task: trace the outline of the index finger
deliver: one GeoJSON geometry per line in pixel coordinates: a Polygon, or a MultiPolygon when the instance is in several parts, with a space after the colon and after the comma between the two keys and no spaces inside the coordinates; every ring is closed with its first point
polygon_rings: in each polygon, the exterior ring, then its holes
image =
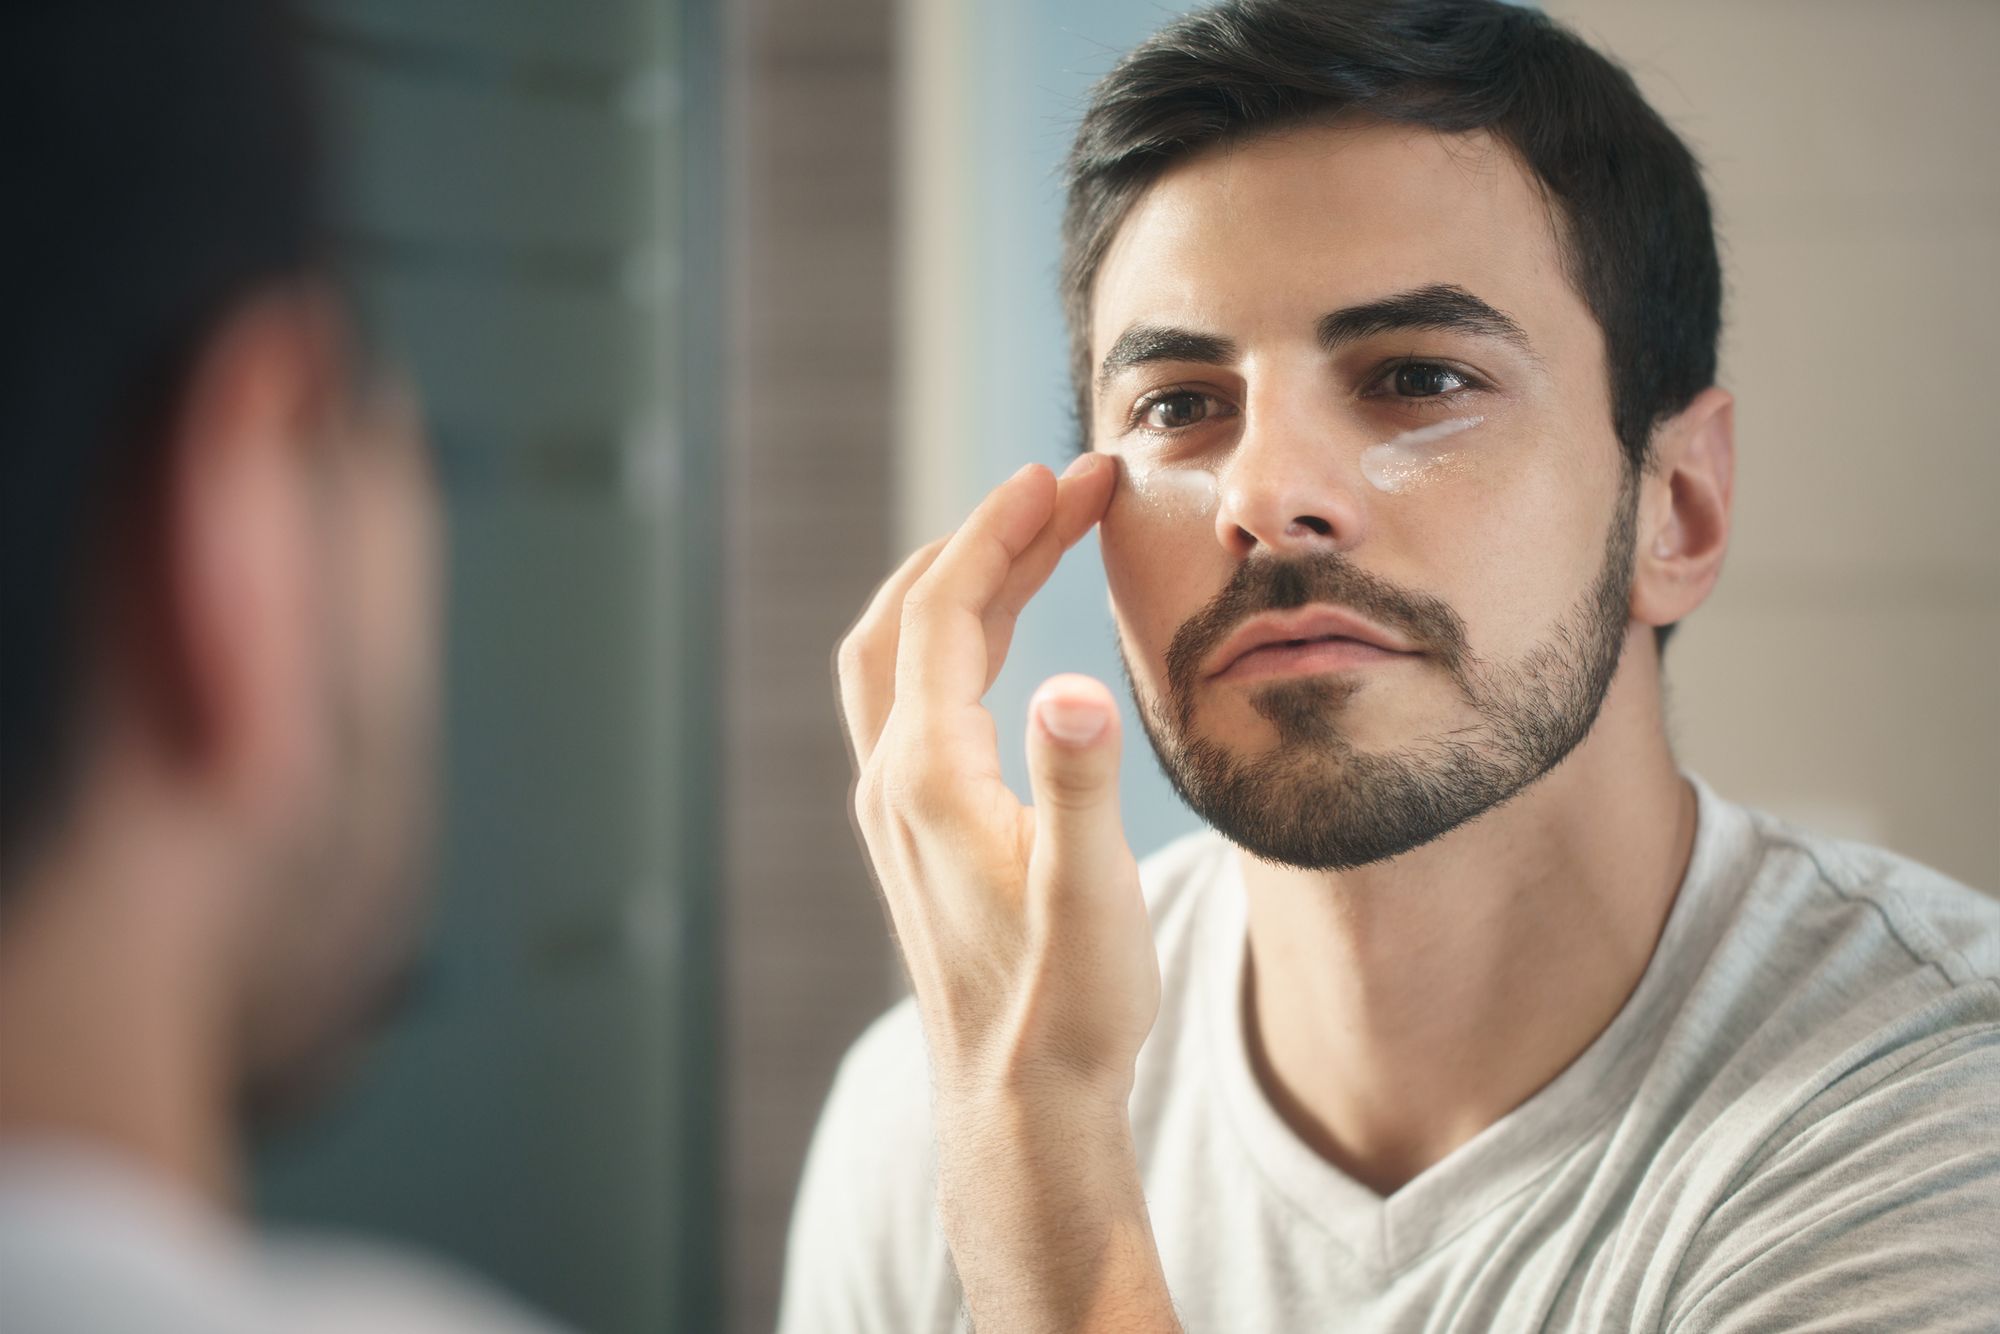
{"type": "Polygon", "coordinates": [[[941,538],[917,550],[884,582],[835,652],[835,679],[852,762],[857,770],[864,765],[875,748],[893,701],[894,670],[898,652],[902,604],[910,588],[930,567],[947,541],[941,538]]]}
{"type": "Polygon", "coordinates": [[[896,668],[895,707],[921,713],[978,703],[988,676],[988,648],[984,617],[1021,555],[1029,549],[1050,519],[1056,497],[1056,481],[1047,467],[1031,463],[989,494],[951,539],[905,598],[896,668]]]}
{"type": "Polygon", "coordinates": [[[1085,454],[1076,459],[1059,480],[1053,516],[1017,560],[983,616],[987,638],[987,671],[983,689],[990,689],[1004,661],[1017,619],[1030,599],[1044,586],[1065,554],[1103,517],[1116,485],[1116,470],[1103,455],[1085,454]]]}

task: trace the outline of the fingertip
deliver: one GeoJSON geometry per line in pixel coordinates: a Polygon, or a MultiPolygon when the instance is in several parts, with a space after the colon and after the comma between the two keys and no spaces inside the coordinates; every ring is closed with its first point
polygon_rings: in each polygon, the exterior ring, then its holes
{"type": "Polygon", "coordinates": [[[1075,698],[1090,698],[1101,700],[1105,705],[1115,707],[1115,700],[1108,686],[1096,678],[1086,674],[1070,672],[1057,674],[1047,679],[1037,688],[1034,696],[1038,699],[1046,695],[1059,695],[1075,698]]]}
{"type": "Polygon", "coordinates": [[[1075,486],[1103,485],[1114,482],[1118,470],[1116,456],[1092,450],[1079,455],[1071,462],[1062,475],[1062,481],[1075,486]]]}
{"type": "Polygon", "coordinates": [[[1030,497],[1038,498],[1045,504],[1050,503],[1060,492],[1059,486],[1051,469],[1041,462],[1031,462],[1023,465],[990,493],[983,504],[987,507],[1012,508],[1030,497]]]}
{"type": "Polygon", "coordinates": [[[1101,486],[1104,504],[1108,504],[1117,487],[1121,469],[1120,459],[1115,455],[1094,454],[1090,456],[1101,461],[1086,477],[1089,484],[1101,486]]]}
{"type": "Polygon", "coordinates": [[[1062,493],[1061,483],[1052,469],[1040,462],[1033,462],[1023,467],[1009,483],[1009,487],[1034,498],[1036,505],[1045,510],[1052,509],[1060,500],[1062,493]]]}
{"type": "Polygon", "coordinates": [[[1087,476],[1101,466],[1103,456],[1091,450],[1086,450],[1072,459],[1060,476],[1063,481],[1072,481],[1087,476]]]}
{"type": "Polygon", "coordinates": [[[1112,456],[1090,453],[1078,457],[1060,478],[1063,537],[1066,546],[1078,539],[1105,514],[1115,490],[1116,462],[1112,456]]]}
{"type": "Polygon", "coordinates": [[[1059,698],[1050,698],[1037,702],[1035,715],[1044,732],[1055,741],[1064,745],[1078,747],[1090,745],[1103,737],[1109,726],[1109,712],[1091,703],[1081,703],[1059,698]]]}
{"type": "Polygon", "coordinates": [[[1117,717],[1117,706],[1108,688],[1092,677],[1074,673],[1058,675],[1044,682],[1031,699],[1031,712],[1045,732],[1054,740],[1070,746],[1088,745],[1102,738],[1111,728],[1117,717]]]}

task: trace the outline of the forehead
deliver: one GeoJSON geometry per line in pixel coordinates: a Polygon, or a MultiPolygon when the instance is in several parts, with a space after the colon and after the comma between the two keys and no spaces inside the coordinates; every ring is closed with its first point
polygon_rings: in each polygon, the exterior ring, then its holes
{"type": "Polygon", "coordinates": [[[1147,190],[1121,225],[1095,278],[1091,311],[1092,364],[1125,327],[1139,321],[1170,321],[1251,334],[1264,321],[1306,330],[1327,310],[1441,282],[1457,284],[1527,323],[1537,342],[1595,338],[1596,324],[1563,275],[1554,214],[1534,179],[1512,150],[1486,134],[1442,135],[1427,129],[1372,121],[1334,121],[1291,128],[1212,148],[1173,166],[1147,190]]]}

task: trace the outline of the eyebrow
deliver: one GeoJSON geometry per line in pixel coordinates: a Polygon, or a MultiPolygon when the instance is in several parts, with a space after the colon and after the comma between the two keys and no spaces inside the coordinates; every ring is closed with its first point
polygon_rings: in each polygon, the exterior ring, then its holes
{"type": "Polygon", "coordinates": [[[1514,319],[1463,288],[1450,284],[1435,284],[1334,311],[1318,320],[1317,331],[1321,348],[1330,353],[1351,342],[1383,334],[1407,331],[1451,332],[1501,339],[1534,357],[1534,349],[1523,327],[1514,319]]]}
{"type": "Polygon", "coordinates": [[[1095,385],[1100,393],[1117,373],[1134,366],[1163,361],[1174,361],[1221,365],[1233,362],[1237,356],[1237,345],[1228,338],[1173,326],[1135,325],[1125,330],[1112,345],[1102,362],[1095,385]]]}
{"type": "MultiPolygon", "coordinates": [[[[1321,317],[1317,324],[1318,342],[1329,354],[1350,343],[1387,333],[1411,331],[1453,332],[1505,340],[1532,357],[1536,355],[1524,328],[1511,317],[1465,289],[1453,284],[1434,284],[1337,310],[1321,317]]],[[[1238,346],[1230,338],[1179,327],[1142,324],[1127,328],[1110,347],[1099,368],[1095,385],[1100,394],[1118,372],[1143,364],[1170,361],[1225,365],[1237,360],[1238,346]]]]}

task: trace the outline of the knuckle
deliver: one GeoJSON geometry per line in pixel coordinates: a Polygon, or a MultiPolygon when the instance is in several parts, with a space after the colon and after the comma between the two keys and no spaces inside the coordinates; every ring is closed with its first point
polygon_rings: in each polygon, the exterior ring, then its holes
{"type": "Polygon", "coordinates": [[[864,675],[871,656],[864,625],[858,625],[839,640],[835,649],[834,659],[837,672],[842,679],[851,679],[864,675]]]}
{"type": "Polygon", "coordinates": [[[954,795],[959,787],[962,776],[947,747],[933,744],[916,748],[908,759],[908,767],[914,785],[933,798],[954,795]]]}
{"type": "Polygon", "coordinates": [[[949,772],[928,749],[902,747],[880,776],[880,800],[884,807],[915,823],[932,824],[948,819],[954,804],[954,783],[949,772]]]}
{"type": "Polygon", "coordinates": [[[1097,805],[1096,794],[1079,786],[1066,784],[1047,784],[1038,794],[1038,803],[1047,809],[1063,812],[1079,812],[1091,809],[1097,805]]]}
{"type": "Polygon", "coordinates": [[[866,824],[879,824],[881,816],[887,807],[887,790],[881,767],[871,763],[862,766],[857,776],[853,797],[857,816],[866,824]]]}

